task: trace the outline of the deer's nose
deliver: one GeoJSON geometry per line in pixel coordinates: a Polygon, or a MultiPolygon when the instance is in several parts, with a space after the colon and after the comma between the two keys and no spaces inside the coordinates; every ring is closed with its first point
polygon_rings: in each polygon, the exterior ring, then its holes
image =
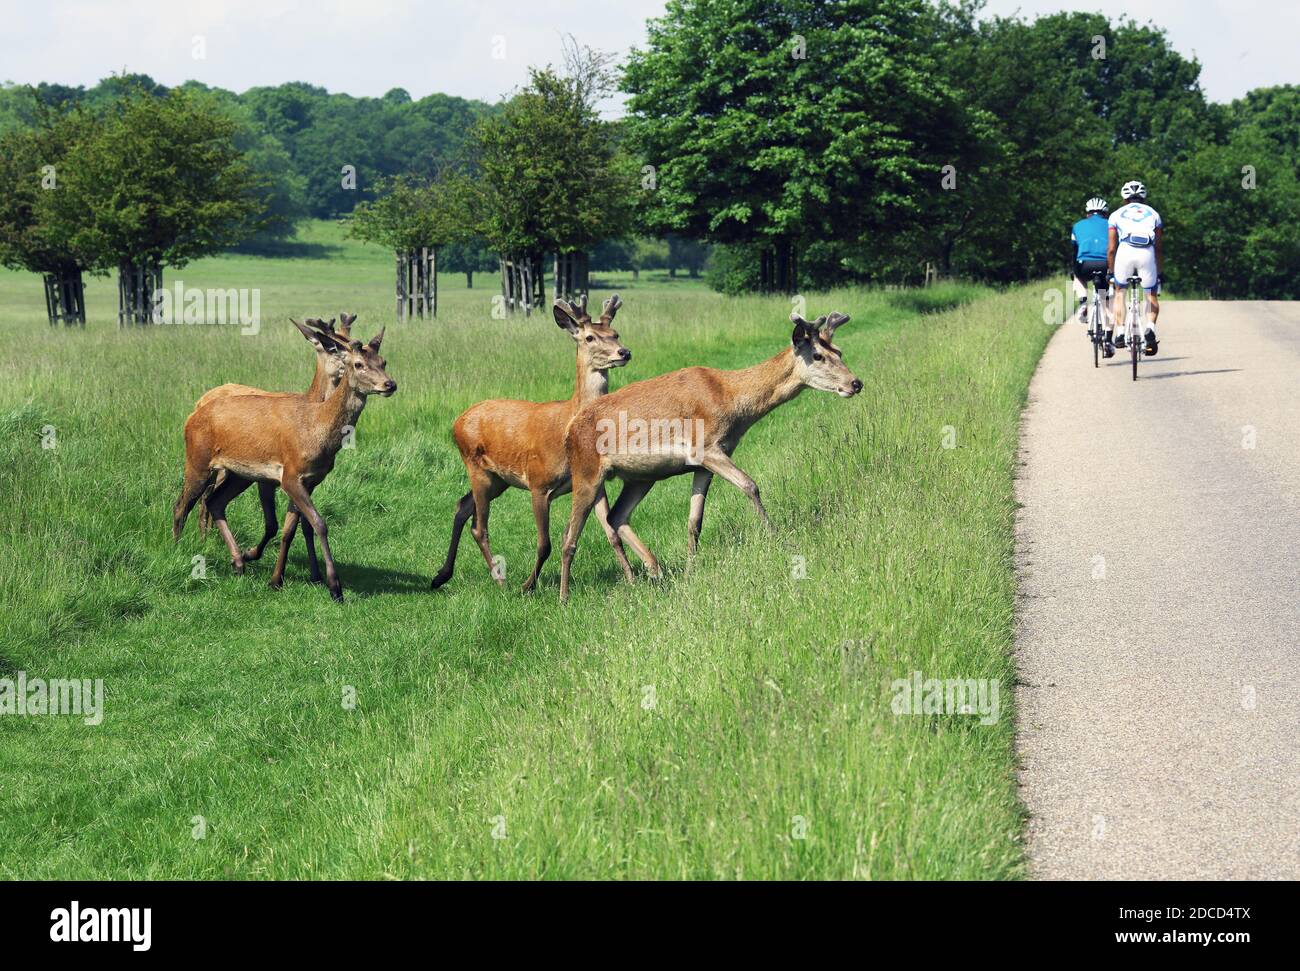
{"type": "Polygon", "coordinates": [[[863,384],[861,380],[856,378],[852,381],[851,386],[852,390],[855,394],[861,391],[863,387],[863,384]]]}
{"type": "Polygon", "coordinates": [[[397,388],[396,382],[390,379],[386,383],[384,387],[385,391],[390,392],[395,392],[397,388]]]}
{"type": "Polygon", "coordinates": [[[620,351],[620,358],[624,360],[629,360],[631,357],[631,350],[623,347],[620,351]]]}

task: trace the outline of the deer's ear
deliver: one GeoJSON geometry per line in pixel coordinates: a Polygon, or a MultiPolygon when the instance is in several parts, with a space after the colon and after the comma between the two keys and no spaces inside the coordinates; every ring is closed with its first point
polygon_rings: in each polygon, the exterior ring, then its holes
{"type": "Polygon", "coordinates": [[[553,306],[553,313],[556,324],[576,337],[580,327],[575,309],[569,304],[562,300],[557,299],[553,306]]]}
{"type": "Polygon", "coordinates": [[[382,343],[386,330],[386,324],[378,334],[369,341],[369,347],[374,351],[378,351],[382,343]]]}
{"type": "Polygon", "coordinates": [[[302,324],[290,317],[291,321],[304,337],[306,339],[319,349],[324,347],[320,335],[309,327],[302,324]]]}
{"type": "MultiPolygon", "coordinates": [[[[792,335],[792,344],[797,347],[813,340],[816,336],[816,328],[799,318],[795,325],[792,335]]],[[[792,318],[798,316],[792,314],[792,318]]]]}

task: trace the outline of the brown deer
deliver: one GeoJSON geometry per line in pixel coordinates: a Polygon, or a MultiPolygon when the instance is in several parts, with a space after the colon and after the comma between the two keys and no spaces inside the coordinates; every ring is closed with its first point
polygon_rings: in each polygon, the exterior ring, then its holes
{"type": "MultiPolygon", "coordinates": [[[[306,318],[306,327],[291,318],[291,322],[316,349],[316,366],[312,381],[304,395],[309,400],[322,401],[343,377],[343,361],[339,355],[331,353],[326,345],[332,342],[346,346],[350,338],[350,327],[358,315],[344,312],[340,315],[340,327],[335,332],[335,318],[325,321],[319,318],[306,318]]],[[[258,543],[243,553],[244,562],[259,559],[267,542],[274,536],[278,529],[274,498],[275,486],[270,483],[258,483],[258,489],[264,520],[264,533],[258,543]]],[[[231,383],[209,390],[196,403],[194,411],[211,401],[224,397],[251,394],[279,396],[297,394],[293,392],[270,392],[244,385],[231,383]]],[[[199,522],[200,536],[205,536],[212,521],[208,510],[208,500],[213,490],[223,482],[228,473],[222,471],[201,497],[199,522]]],[[[304,540],[313,582],[322,582],[310,530],[304,529],[304,540]]]]}
{"type": "Polygon", "coordinates": [[[571,565],[584,524],[608,477],[619,477],[625,484],[609,516],[609,526],[632,547],[654,572],[658,566],[652,554],[627,526],[633,511],[657,481],[690,471],[694,474],[688,524],[688,557],[694,557],[702,525],[705,499],[715,473],[747,494],[764,525],[771,527],[754,480],[730,459],[745,432],[764,416],[808,387],[850,397],[862,390],[862,382],[849,370],[832,338],[836,329],[851,318],[834,312],[811,323],[792,313],[795,325],[790,346],[763,363],[736,372],[695,366],[628,385],[585,406],[568,426],[566,447],[572,478],[573,506],[562,549],[560,601],[568,600],[571,565]]]}
{"type": "MultiPolygon", "coordinates": [[[[453,435],[467,472],[470,489],[457,503],[447,558],[430,585],[435,590],[452,578],[460,537],[467,522],[473,517],[472,533],[495,580],[504,587],[504,579],[494,567],[488,539],[489,504],[509,487],[529,490],[538,534],[535,567],[521,589],[531,592],[550,553],[549,511],[552,500],[570,490],[568,463],[564,445],[564,432],[570,420],[583,406],[608,392],[608,369],[626,365],[632,356],[610,325],[622,303],[617,293],[605,301],[599,321],[590,319],[585,293],[576,304],[556,299],[553,309],[554,319],[576,342],[576,380],[574,394],[567,400],[540,403],[502,399],[483,401],[466,410],[453,424],[453,435]]],[[[632,571],[617,534],[610,528],[606,534],[629,581],[632,571]]],[[[602,491],[596,498],[598,520],[606,522],[609,505],[602,491]]]]}
{"type": "Polygon", "coordinates": [[[223,470],[229,473],[221,486],[215,489],[209,502],[214,521],[229,549],[235,573],[243,572],[243,557],[225,518],[226,504],[254,481],[279,484],[291,502],[271,587],[281,585],[291,522],[303,516],[319,540],[331,597],[342,600],[342,591],[328,542],[326,524],[312,503],[311,494],[332,468],[347,426],[354,426],[370,394],[392,395],[398,387],[385,371],[386,363],[379,353],[384,331],[365,345],[356,340],[333,351],[343,358],[345,376],[324,401],[313,402],[300,395],[242,395],[220,398],[204,405],[185,422],[186,460],[184,483],[173,513],[173,537],[178,540],[188,514],[208,484],[223,470]]]}

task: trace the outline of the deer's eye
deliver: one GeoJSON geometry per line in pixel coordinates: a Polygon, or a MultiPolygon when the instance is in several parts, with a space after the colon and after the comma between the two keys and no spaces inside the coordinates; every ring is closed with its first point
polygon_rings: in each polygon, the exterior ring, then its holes
{"type": "Polygon", "coordinates": [[[588,342],[588,343],[593,342],[595,338],[593,336],[589,335],[584,339],[588,342]]]}
{"type": "Polygon", "coordinates": [[[820,353],[814,353],[813,357],[814,361],[819,362],[823,360],[823,355],[820,353]]]}
{"type": "Polygon", "coordinates": [[[354,363],[354,367],[359,370],[363,368],[363,364],[359,362],[355,362],[357,363],[354,363]]]}

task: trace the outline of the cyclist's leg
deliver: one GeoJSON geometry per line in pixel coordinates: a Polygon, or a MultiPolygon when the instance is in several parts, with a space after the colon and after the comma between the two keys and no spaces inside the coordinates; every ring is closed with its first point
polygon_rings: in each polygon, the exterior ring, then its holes
{"type": "Polygon", "coordinates": [[[1080,322],[1086,321],[1087,301],[1087,292],[1086,283],[1082,276],[1081,264],[1076,262],[1073,269],[1072,282],[1074,293],[1076,297],[1076,315],[1080,322]]]}

